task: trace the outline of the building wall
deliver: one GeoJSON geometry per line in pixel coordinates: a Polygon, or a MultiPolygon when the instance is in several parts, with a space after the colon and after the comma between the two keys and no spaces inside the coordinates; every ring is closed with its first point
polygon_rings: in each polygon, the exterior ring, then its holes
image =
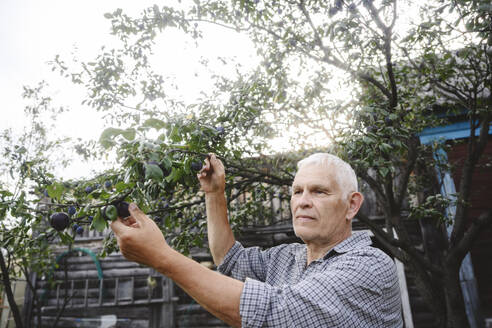
{"type": "MultiPolygon", "coordinates": [[[[492,318],[492,260],[492,226],[489,227],[483,231],[471,250],[472,259],[474,270],[478,285],[478,289],[483,315],[487,318],[492,318]]],[[[469,218],[470,222],[486,210],[490,210],[492,207],[490,192],[492,185],[492,136],[489,134],[489,139],[482,159],[473,175],[473,184],[471,196],[471,208],[469,214],[469,218]]],[[[457,191],[459,191],[459,184],[462,170],[467,151],[468,145],[464,139],[457,142],[448,153],[448,160],[453,166],[452,175],[457,191]]]]}

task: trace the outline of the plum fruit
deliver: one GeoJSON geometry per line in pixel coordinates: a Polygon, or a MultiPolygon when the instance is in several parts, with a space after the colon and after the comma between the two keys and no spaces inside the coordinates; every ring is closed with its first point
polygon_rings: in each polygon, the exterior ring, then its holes
{"type": "Polygon", "coordinates": [[[192,162],[190,167],[191,167],[192,170],[197,172],[201,170],[202,168],[202,163],[197,161],[193,162],[192,162]]]}
{"type": "Polygon", "coordinates": [[[116,206],[118,217],[122,218],[126,218],[130,216],[132,216],[131,215],[128,209],[129,205],[127,202],[123,201],[122,201],[118,203],[117,202],[116,206]]]}
{"type": "Polygon", "coordinates": [[[62,212],[59,212],[52,214],[50,218],[50,224],[55,230],[60,231],[61,231],[68,227],[69,223],[69,215],[66,213],[62,212]]]}
{"type": "Polygon", "coordinates": [[[84,231],[84,228],[82,226],[78,226],[76,230],[76,232],[78,235],[82,235],[84,231]]]}
{"type": "Polygon", "coordinates": [[[219,135],[221,135],[225,133],[225,131],[224,127],[220,126],[216,126],[218,127],[215,127],[215,129],[219,135]]]}
{"type": "Polygon", "coordinates": [[[74,206],[70,206],[68,209],[68,214],[70,215],[74,215],[76,212],[76,208],[74,206]]]}

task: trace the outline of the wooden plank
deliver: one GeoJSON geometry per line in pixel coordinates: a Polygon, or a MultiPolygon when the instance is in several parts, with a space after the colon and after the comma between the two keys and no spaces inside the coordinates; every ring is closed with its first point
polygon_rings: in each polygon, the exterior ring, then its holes
{"type": "MultiPolygon", "coordinates": [[[[161,304],[167,303],[159,299],[151,299],[149,300],[145,299],[142,300],[136,300],[133,302],[129,301],[131,300],[125,301],[120,300],[118,303],[118,306],[137,305],[161,304]]],[[[115,307],[114,301],[112,300],[109,302],[102,302],[101,304],[93,303],[88,304],[87,308],[91,308],[96,307],[96,308],[103,307],[115,307]]],[[[42,307],[42,313],[49,310],[53,310],[59,308],[55,305],[47,305],[42,307]]],[[[81,304],[74,304],[73,306],[69,306],[65,309],[76,309],[85,308],[84,304],[80,303],[81,304]]]]}
{"type": "Polygon", "coordinates": [[[133,275],[131,278],[131,304],[135,303],[134,302],[135,290],[135,278],[133,275]]]}
{"type": "Polygon", "coordinates": [[[60,288],[60,284],[57,285],[56,294],[56,298],[57,308],[59,308],[59,300],[60,288]]]}
{"type": "Polygon", "coordinates": [[[118,305],[119,291],[119,280],[118,276],[115,280],[114,297],[114,301],[115,305],[118,305]]]}
{"type": "Polygon", "coordinates": [[[104,284],[104,279],[102,279],[100,280],[99,291],[99,299],[98,303],[100,307],[102,304],[102,299],[103,295],[102,295],[104,284]]]}
{"type": "Polygon", "coordinates": [[[404,317],[405,328],[414,328],[409,296],[406,279],[404,266],[402,262],[395,258],[395,262],[397,270],[398,280],[400,288],[402,303],[403,319],[404,317]]]}
{"type": "Polygon", "coordinates": [[[84,298],[84,307],[87,307],[88,301],[88,293],[89,281],[87,278],[85,281],[84,298]]]}
{"type": "MultiPolygon", "coordinates": [[[[34,299],[34,294],[32,289],[30,288],[26,288],[24,301],[23,312],[23,322],[27,323],[27,325],[30,325],[31,323],[33,313],[34,299]]],[[[38,287],[36,283],[37,279],[37,275],[35,272],[31,272],[28,278],[30,282],[34,288],[34,293],[38,287]]],[[[2,302],[0,298],[0,305],[2,305],[2,302]]],[[[1,310],[0,313],[1,315],[1,310]]]]}
{"type": "Polygon", "coordinates": [[[148,301],[152,300],[151,299],[152,290],[148,285],[147,289],[147,293],[148,301]]]}
{"type": "Polygon", "coordinates": [[[74,282],[72,279],[71,284],[71,285],[69,297],[71,297],[70,301],[72,306],[74,305],[74,282]]]}
{"type": "MultiPolygon", "coordinates": [[[[81,286],[80,288],[74,287],[75,294],[73,297],[76,303],[84,304],[86,299],[91,302],[97,303],[99,298],[100,291],[99,287],[88,287],[86,292],[85,286],[81,286]]],[[[125,293],[126,295],[125,299],[131,302],[132,298],[135,300],[143,299],[147,301],[149,293],[149,288],[146,286],[138,286],[133,288],[133,296],[130,289],[130,293],[125,293]]],[[[106,280],[104,286],[104,298],[114,299],[116,295],[114,287],[110,285],[110,281],[106,280]]],[[[118,290],[119,288],[119,301],[122,300],[121,296],[124,286],[124,282],[120,280],[118,290]]],[[[56,297],[46,298],[46,304],[56,304],[56,297]]],[[[161,293],[152,298],[165,301],[164,300],[161,293]]],[[[160,285],[155,288],[161,289],[160,285]]]]}
{"type": "MultiPolygon", "coordinates": [[[[149,268],[133,268],[131,269],[112,269],[104,271],[104,278],[128,277],[135,276],[149,276],[149,268]]],[[[88,270],[86,271],[69,271],[67,275],[69,280],[98,279],[98,274],[97,270],[88,270]]],[[[54,274],[55,279],[63,280],[64,276],[64,273],[60,271],[56,271],[54,274]]]]}
{"type": "MultiPolygon", "coordinates": [[[[160,315],[160,327],[169,328],[175,328],[175,311],[174,284],[171,280],[166,277],[162,278],[166,280],[167,289],[166,287],[166,296],[167,302],[162,303],[160,315]]],[[[164,289],[163,292],[164,294],[164,289]]]]}

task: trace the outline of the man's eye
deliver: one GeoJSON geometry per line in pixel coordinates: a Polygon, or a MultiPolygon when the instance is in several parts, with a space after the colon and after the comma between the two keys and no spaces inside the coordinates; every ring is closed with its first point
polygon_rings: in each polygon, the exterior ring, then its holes
{"type": "Polygon", "coordinates": [[[293,194],[294,193],[295,194],[299,194],[303,192],[299,190],[294,190],[293,194]]]}

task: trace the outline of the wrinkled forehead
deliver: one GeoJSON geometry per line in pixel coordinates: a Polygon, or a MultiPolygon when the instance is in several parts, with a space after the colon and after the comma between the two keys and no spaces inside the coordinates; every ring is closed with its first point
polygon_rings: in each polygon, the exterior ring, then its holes
{"type": "Polygon", "coordinates": [[[332,188],[340,188],[336,176],[337,173],[334,165],[330,164],[323,164],[311,163],[303,166],[298,170],[296,174],[293,182],[292,187],[301,187],[305,185],[321,185],[332,188]]]}

